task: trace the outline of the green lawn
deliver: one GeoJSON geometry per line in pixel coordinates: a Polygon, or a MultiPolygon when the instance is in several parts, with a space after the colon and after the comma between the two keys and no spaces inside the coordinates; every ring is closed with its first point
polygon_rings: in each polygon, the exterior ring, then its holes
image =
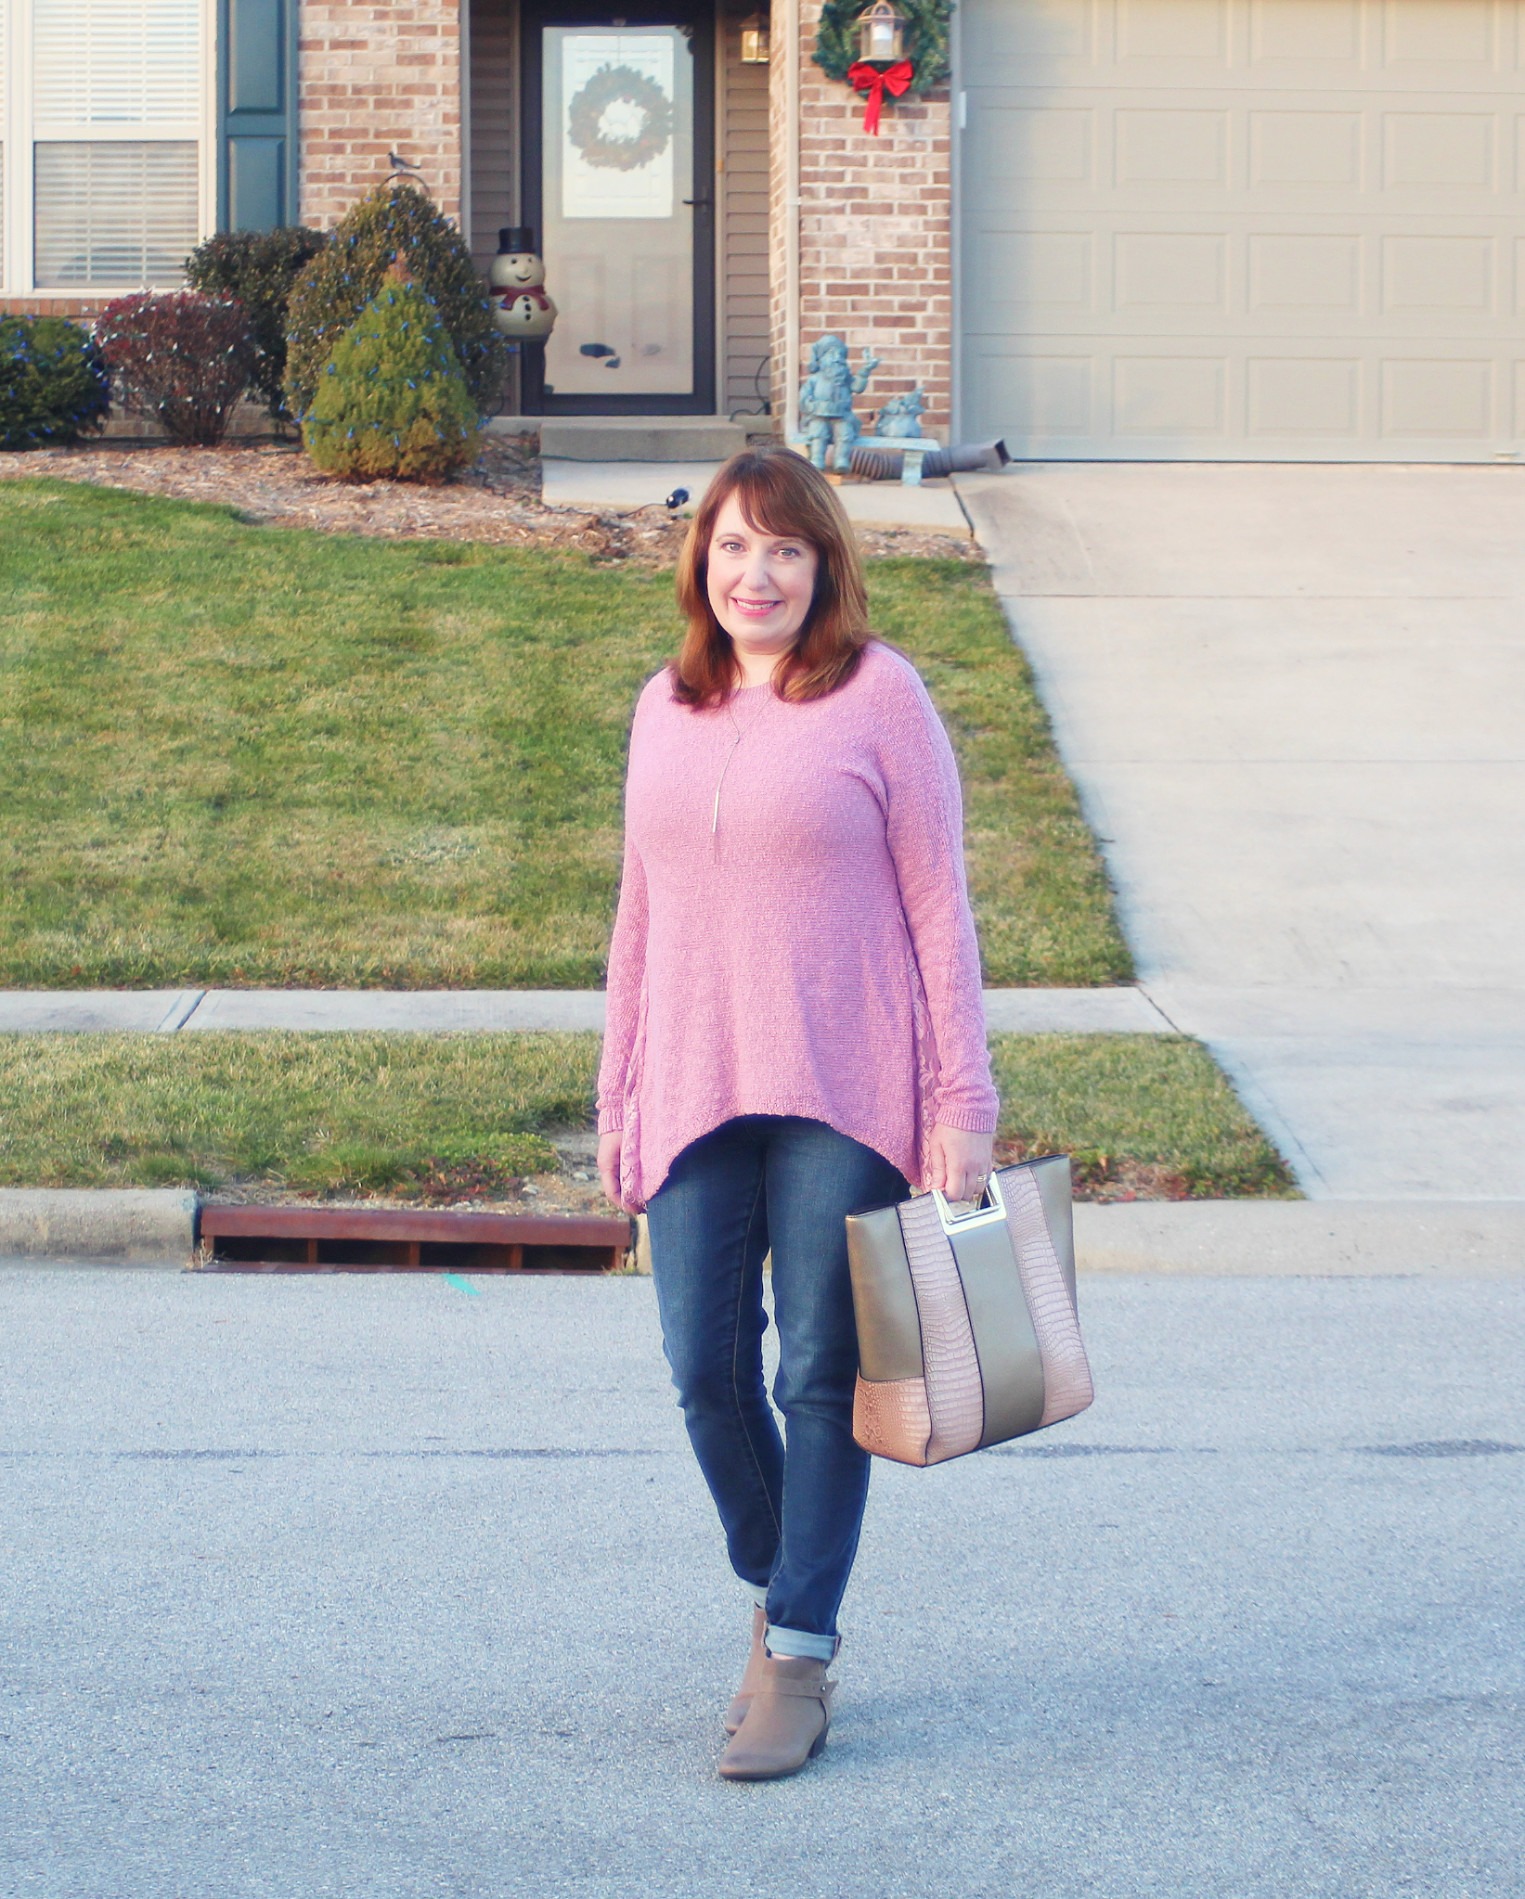
{"type": "MultiPolygon", "coordinates": [[[[61,483],[7,482],[0,492],[0,551],[9,603],[0,631],[0,986],[312,985],[589,987],[600,982],[617,878],[620,786],[628,718],[638,686],[671,650],[677,626],[669,576],[596,566],[583,555],[316,534],[243,525],[228,510],[61,483]]],[[[970,873],[991,984],[1092,984],[1131,974],[1097,854],[983,569],[962,563],[893,559],[871,565],[874,624],[921,665],[954,735],[967,784],[970,873]]]]}
{"type": "MultiPolygon", "coordinates": [[[[545,1130],[589,1126],[599,1038],[568,1034],[404,1035],[205,1032],[171,1036],[88,1034],[0,1035],[0,1185],[268,1187],[409,1192],[445,1173],[491,1187],[495,1180],[555,1165],[545,1130]]],[[[1200,1044],[1174,1036],[993,1036],[995,1072],[1002,1092],[1004,1153],[1072,1151],[1083,1192],[1173,1196],[1266,1195],[1292,1191],[1285,1171],[1200,1044]]]]}

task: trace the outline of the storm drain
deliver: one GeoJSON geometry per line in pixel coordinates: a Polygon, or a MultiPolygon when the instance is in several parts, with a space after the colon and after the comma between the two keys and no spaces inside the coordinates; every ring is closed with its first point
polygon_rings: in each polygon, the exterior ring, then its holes
{"type": "Polygon", "coordinates": [[[246,1205],[201,1207],[198,1233],[210,1255],[202,1270],[229,1272],[346,1272],[469,1271],[477,1273],[604,1273],[622,1268],[632,1241],[631,1222],[623,1217],[518,1214],[379,1208],[349,1209],[246,1205]]]}

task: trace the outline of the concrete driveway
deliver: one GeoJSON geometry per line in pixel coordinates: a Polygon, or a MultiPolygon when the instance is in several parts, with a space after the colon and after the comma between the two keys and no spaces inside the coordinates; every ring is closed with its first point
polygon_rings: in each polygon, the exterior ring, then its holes
{"type": "Polygon", "coordinates": [[[1030,655],[1063,752],[1105,848],[1145,988],[1174,1021],[1212,1046],[1315,1197],[1525,1200],[1525,468],[1074,465],[1024,467],[959,481],[1017,637],[1030,655]]]}

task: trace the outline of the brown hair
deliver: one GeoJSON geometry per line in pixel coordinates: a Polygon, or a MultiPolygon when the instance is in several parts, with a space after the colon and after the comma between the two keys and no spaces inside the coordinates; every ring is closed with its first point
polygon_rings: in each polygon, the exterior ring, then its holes
{"type": "Polygon", "coordinates": [[[816,549],[818,565],[811,607],[795,644],[780,663],[774,687],[780,697],[796,702],[830,694],[852,676],[869,638],[866,586],[855,537],[841,502],[823,474],[803,457],[780,445],[764,445],[735,454],[718,472],[693,517],[677,569],[677,598],[689,625],[679,653],[671,668],[674,698],[691,706],[714,706],[727,699],[736,682],[733,642],[712,611],[707,588],[708,553],[718,516],[727,499],[735,494],[745,520],[756,532],[799,537],[816,549]]]}

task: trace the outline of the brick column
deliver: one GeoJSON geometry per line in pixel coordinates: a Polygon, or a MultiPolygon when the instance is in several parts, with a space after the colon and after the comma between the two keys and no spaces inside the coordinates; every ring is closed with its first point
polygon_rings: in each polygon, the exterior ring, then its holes
{"type": "MultiPolygon", "coordinates": [[[[915,99],[885,100],[877,136],[863,130],[864,99],[842,83],[830,80],[812,58],[820,0],[800,0],[800,366],[803,371],[813,340],[829,330],[845,337],[856,369],[864,344],[882,361],[856,406],[865,417],[891,396],[921,384],[928,404],[922,425],[946,439],[950,420],[952,341],[951,260],[951,127],[949,87],[945,84],[915,99]]],[[[787,222],[783,180],[785,125],[783,62],[776,58],[771,76],[772,337],[775,413],[783,414],[784,321],[783,252],[787,222]]]]}
{"type": "Polygon", "coordinates": [[[446,217],[460,220],[462,178],[462,46],[458,0],[301,0],[299,47],[300,211],[302,223],[330,229],[355,201],[385,180],[388,150],[394,149],[421,167],[423,183],[446,217]]]}

